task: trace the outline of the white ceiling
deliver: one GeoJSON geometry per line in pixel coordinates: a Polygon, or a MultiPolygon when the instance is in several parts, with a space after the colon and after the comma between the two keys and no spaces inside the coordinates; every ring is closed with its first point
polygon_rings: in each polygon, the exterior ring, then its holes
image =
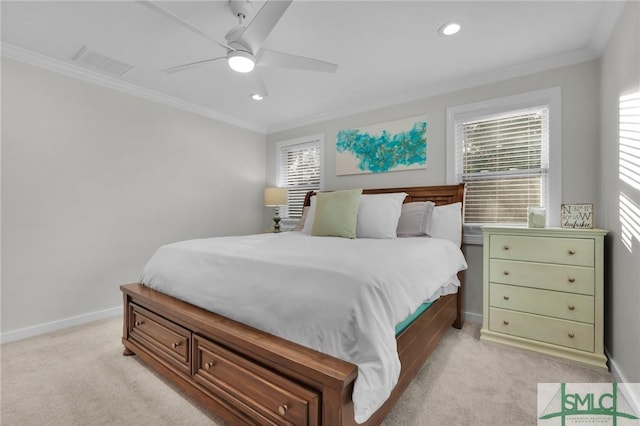
{"type": "MultiPolygon", "coordinates": [[[[219,61],[173,74],[161,72],[164,68],[208,58],[225,56],[225,49],[135,2],[127,1],[1,1],[2,55],[30,62],[266,133],[347,114],[421,98],[438,93],[598,57],[621,11],[622,2],[608,1],[299,1],[292,2],[262,47],[339,64],[336,74],[261,67],[257,68],[270,95],[259,103],[250,99],[251,87],[243,76],[229,69],[225,61],[219,61]],[[119,79],[79,67],[72,60],[84,45],[134,66],[119,79]],[[462,24],[462,31],[451,37],[439,36],[437,29],[451,20],[462,24]]],[[[225,1],[165,1],[157,3],[222,42],[225,33],[238,23],[225,1]]],[[[265,2],[253,1],[255,12],[265,2]]]]}

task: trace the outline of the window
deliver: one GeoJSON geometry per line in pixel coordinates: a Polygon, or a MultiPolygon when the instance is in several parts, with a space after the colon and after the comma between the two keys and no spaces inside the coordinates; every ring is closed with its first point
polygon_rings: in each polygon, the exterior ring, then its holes
{"type": "Polygon", "coordinates": [[[285,218],[301,218],[305,195],[310,190],[320,190],[322,186],[321,169],[322,157],[323,135],[313,135],[308,137],[287,141],[283,141],[276,144],[276,175],[277,185],[288,189],[288,206],[281,209],[281,215],[285,218]]]}
{"type": "Polygon", "coordinates": [[[559,133],[560,89],[549,89],[448,109],[447,122],[447,179],[449,183],[465,182],[466,186],[464,217],[466,243],[481,243],[480,226],[486,224],[527,224],[527,206],[541,206],[547,208],[547,224],[557,225],[557,213],[560,208],[560,138],[559,133]]]}

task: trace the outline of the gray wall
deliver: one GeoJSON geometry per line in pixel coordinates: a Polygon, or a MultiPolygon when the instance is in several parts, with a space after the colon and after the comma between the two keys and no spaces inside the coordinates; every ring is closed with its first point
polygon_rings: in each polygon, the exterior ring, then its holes
{"type": "MultiPolygon", "coordinates": [[[[601,208],[595,211],[601,218],[602,226],[611,232],[606,238],[607,254],[607,268],[605,286],[605,344],[616,370],[625,376],[619,379],[630,382],[640,382],[640,177],[629,183],[620,179],[620,145],[619,130],[621,119],[620,97],[632,95],[636,101],[635,120],[639,119],[638,107],[640,103],[640,2],[628,2],[601,58],[601,139],[599,168],[601,172],[600,190],[601,208]],[[631,208],[621,208],[621,196],[630,201],[631,208]]],[[[640,131],[623,144],[635,146],[636,150],[640,147],[640,131]]],[[[640,168],[640,158],[636,155],[634,163],[636,174],[640,168]]]]}
{"type": "Polygon", "coordinates": [[[264,135],[225,124],[19,62],[2,58],[2,241],[2,333],[93,313],[121,306],[120,284],[136,281],[143,265],[160,244],[191,238],[259,232],[264,226],[263,192],[265,175],[264,135]]]}
{"type": "MultiPolygon", "coordinates": [[[[597,60],[529,75],[391,107],[380,109],[268,135],[267,154],[267,181],[273,185],[275,178],[275,142],[317,133],[325,132],[324,174],[325,189],[338,189],[359,187],[372,188],[442,184],[446,182],[445,158],[446,108],[459,105],[525,92],[559,86],[562,94],[562,201],[566,203],[579,202],[594,202],[597,211],[598,184],[599,130],[599,72],[597,60]],[[424,114],[428,123],[427,132],[428,153],[427,169],[423,170],[349,176],[335,176],[335,137],[338,130],[407,117],[424,114]]],[[[481,321],[482,309],[482,246],[466,246],[464,250],[469,264],[466,281],[465,309],[470,319],[481,321]]],[[[602,217],[596,217],[597,225],[602,225],[602,217]]]]}

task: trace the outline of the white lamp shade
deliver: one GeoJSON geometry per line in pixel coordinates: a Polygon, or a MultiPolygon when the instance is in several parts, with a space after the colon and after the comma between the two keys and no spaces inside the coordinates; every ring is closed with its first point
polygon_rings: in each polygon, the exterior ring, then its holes
{"type": "Polygon", "coordinates": [[[265,206],[283,206],[287,204],[288,192],[286,188],[271,187],[269,188],[265,188],[264,193],[264,202],[265,206]]]}

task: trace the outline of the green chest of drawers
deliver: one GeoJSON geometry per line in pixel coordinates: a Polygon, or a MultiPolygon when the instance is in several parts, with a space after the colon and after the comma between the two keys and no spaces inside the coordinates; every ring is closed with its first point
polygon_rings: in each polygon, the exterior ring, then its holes
{"type": "Polygon", "coordinates": [[[581,230],[554,228],[494,227],[483,227],[484,241],[483,268],[483,324],[481,332],[481,339],[510,345],[607,369],[603,346],[603,289],[604,239],[607,231],[599,229],[581,230]]]}

